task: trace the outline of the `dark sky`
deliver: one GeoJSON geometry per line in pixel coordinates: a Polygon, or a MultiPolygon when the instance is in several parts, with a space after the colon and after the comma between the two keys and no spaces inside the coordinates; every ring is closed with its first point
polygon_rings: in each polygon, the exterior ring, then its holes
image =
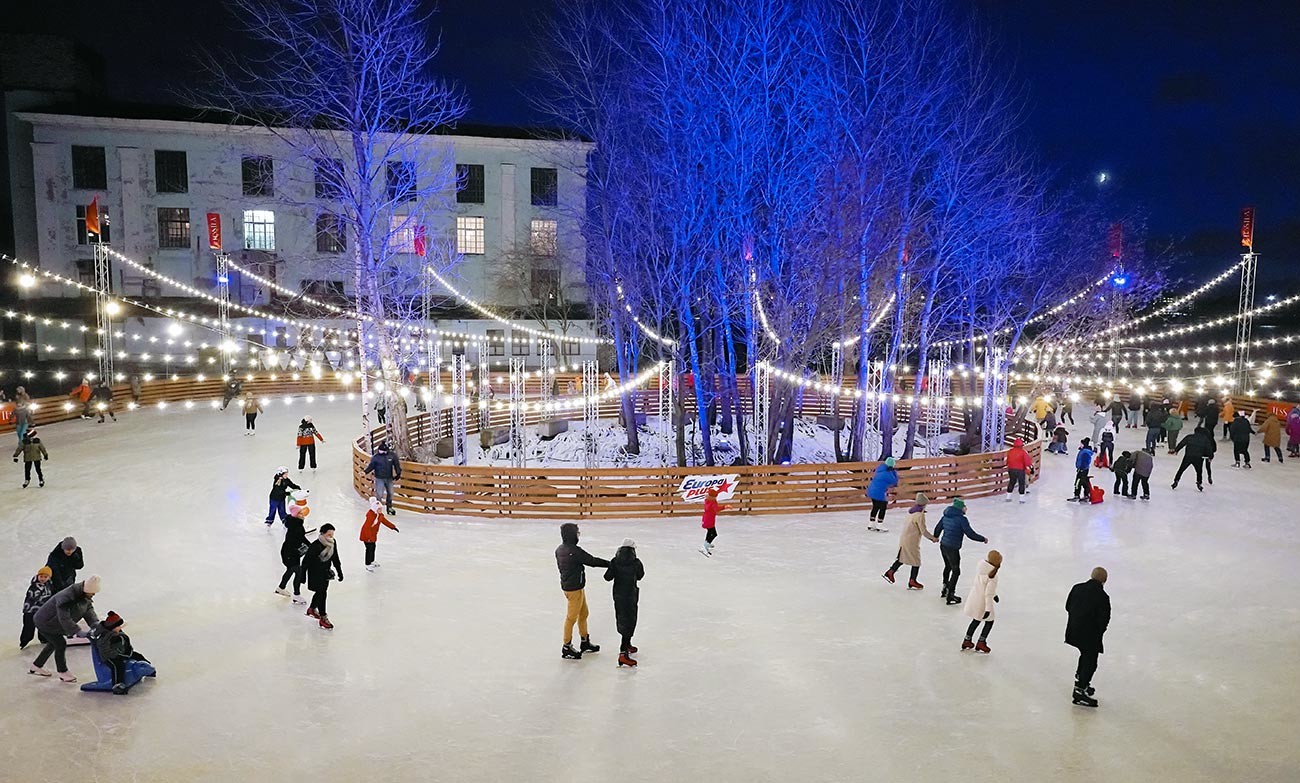
{"type": "MultiPolygon", "coordinates": [[[[1208,0],[1134,2],[1046,2],[1041,0],[970,0],[1016,71],[1008,76],[1025,84],[1028,99],[1024,128],[1025,144],[1064,179],[1082,181],[1109,171],[1117,200],[1148,212],[1152,234],[1179,239],[1195,266],[1213,267],[1236,252],[1237,211],[1247,203],[1258,204],[1257,250],[1263,254],[1260,274],[1271,278],[1300,256],[1292,251],[1300,239],[1300,1],[1214,3],[1208,0]]],[[[69,35],[104,55],[113,99],[163,103],[170,100],[169,83],[187,78],[186,55],[198,44],[239,47],[225,6],[216,0],[142,0],[112,5],[46,0],[21,5],[12,28],[69,35]]],[[[446,75],[463,85],[471,104],[470,120],[509,124],[543,123],[523,96],[541,85],[533,70],[532,31],[554,0],[443,0],[437,15],[444,33],[441,60],[446,75]]]]}

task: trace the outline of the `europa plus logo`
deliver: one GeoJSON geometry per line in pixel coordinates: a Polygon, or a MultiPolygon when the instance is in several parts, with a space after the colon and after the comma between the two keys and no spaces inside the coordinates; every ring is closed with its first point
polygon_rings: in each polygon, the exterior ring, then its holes
{"type": "Polygon", "coordinates": [[[739,474],[713,476],[687,476],[681,482],[677,491],[685,502],[703,502],[709,489],[716,488],[718,492],[717,500],[724,501],[732,498],[738,484],[739,474]]]}

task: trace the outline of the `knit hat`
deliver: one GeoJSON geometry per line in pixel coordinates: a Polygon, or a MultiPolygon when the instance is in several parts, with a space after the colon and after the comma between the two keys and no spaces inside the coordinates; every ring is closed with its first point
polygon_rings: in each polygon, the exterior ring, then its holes
{"type": "Polygon", "coordinates": [[[117,628],[124,624],[124,619],[114,611],[109,611],[103,621],[106,628],[111,629],[117,628]]]}
{"type": "Polygon", "coordinates": [[[37,572],[37,576],[43,575],[48,577],[52,576],[52,569],[47,566],[42,566],[37,572]]]}
{"type": "Polygon", "coordinates": [[[629,538],[625,538],[622,543],[620,547],[636,548],[636,544],[634,540],[629,538]]]}
{"type": "Polygon", "coordinates": [[[918,492],[915,499],[916,504],[921,505],[925,505],[929,503],[929,499],[927,495],[923,492],[918,492]]]}
{"type": "Polygon", "coordinates": [[[1023,438],[1018,437],[1013,440],[1013,446],[1018,447],[1023,447],[1024,443],[1023,438]]]}
{"type": "Polygon", "coordinates": [[[277,476],[289,473],[289,468],[285,466],[277,467],[275,475],[277,476]]]}
{"type": "Polygon", "coordinates": [[[962,510],[966,508],[966,504],[964,500],[960,498],[954,498],[952,502],[952,507],[962,510]]]}
{"type": "Polygon", "coordinates": [[[77,543],[74,537],[68,536],[61,542],[61,548],[66,551],[77,549],[77,543]]]}
{"type": "Polygon", "coordinates": [[[93,575],[84,580],[83,587],[84,591],[88,594],[96,594],[100,592],[101,584],[101,578],[97,575],[93,575]]]}
{"type": "Polygon", "coordinates": [[[1002,554],[997,550],[990,550],[986,558],[990,564],[998,567],[1002,564],[1003,558],[1002,554]]]}
{"type": "Polygon", "coordinates": [[[893,457],[887,457],[884,462],[887,467],[894,467],[896,464],[896,459],[893,457]]]}

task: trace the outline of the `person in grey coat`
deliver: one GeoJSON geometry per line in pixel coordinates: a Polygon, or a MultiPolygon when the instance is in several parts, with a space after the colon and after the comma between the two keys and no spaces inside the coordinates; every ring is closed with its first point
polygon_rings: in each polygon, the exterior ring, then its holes
{"type": "Polygon", "coordinates": [[[1154,467],[1154,458],[1148,451],[1138,451],[1133,456],[1133,479],[1130,493],[1126,495],[1130,499],[1137,499],[1139,486],[1142,488],[1142,500],[1150,500],[1150,489],[1149,480],[1154,467]]]}
{"type": "Polygon", "coordinates": [[[58,592],[37,611],[34,619],[39,639],[45,644],[29,669],[29,674],[46,677],[52,676],[43,666],[53,654],[60,681],[72,683],[78,679],[68,671],[66,661],[67,636],[74,635],[85,638],[91,633],[89,629],[81,629],[78,623],[83,620],[92,628],[100,622],[93,606],[93,598],[100,590],[101,578],[93,575],[84,581],[76,583],[58,592]]]}

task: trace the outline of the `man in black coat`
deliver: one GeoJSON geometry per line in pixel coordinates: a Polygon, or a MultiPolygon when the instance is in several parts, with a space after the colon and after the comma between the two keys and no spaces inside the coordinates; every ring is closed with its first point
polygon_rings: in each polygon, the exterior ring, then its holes
{"type": "Polygon", "coordinates": [[[1095,567],[1088,581],[1074,585],[1069,594],[1066,604],[1068,619],[1064,642],[1080,650],[1073,693],[1073,704],[1094,707],[1098,706],[1098,701],[1092,697],[1095,691],[1090,684],[1097,667],[1098,656],[1103,653],[1103,637],[1109,623],[1111,612],[1110,601],[1104,587],[1108,574],[1103,567],[1095,567]]]}
{"type": "Polygon", "coordinates": [[[1212,459],[1217,447],[1211,432],[1202,427],[1197,427],[1194,432],[1186,436],[1176,445],[1175,452],[1182,451],[1184,456],[1171,487],[1176,489],[1183,473],[1191,466],[1196,474],[1198,492],[1203,489],[1203,470],[1208,470],[1207,460],[1212,459]]]}
{"type": "Polygon", "coordinates": [[[68,536],[52,550],[47,559],[47,566],[52,570],[52,592],[56,593],[72,585],[76,580],[76,571],[84,567],[83,553],[72,536],[68,536]]]}
{"type": "Polygon", "coordinates": [[[566,597],[567,609],[564,627],[564,643],[562,650],[562,658],[580,659],[584,652],[599,652],[600,646],[590,643],[587,622],[589,612],[585,596],[585,566],[600,567],[610,567],[610,561],[594,557],[578,546],[579,530],[577,523],[565,523],[560,526],[562,543],[555,551],[561,586],[566,597]],[[581,649],[574,649],[572,645],[573,627],[576,621],[581,639],[581,649]]]}
{"type": "Polygon", "coordinates": [[[1234,467],[1240,467],[1243,456],[1246,469],[1251,467],[1249,450],[1250,438],[1254,431],[1248,418],[1239,411],[1236,411],[1232,420],[1226,427],[1233,445],[1234,467]]]}

